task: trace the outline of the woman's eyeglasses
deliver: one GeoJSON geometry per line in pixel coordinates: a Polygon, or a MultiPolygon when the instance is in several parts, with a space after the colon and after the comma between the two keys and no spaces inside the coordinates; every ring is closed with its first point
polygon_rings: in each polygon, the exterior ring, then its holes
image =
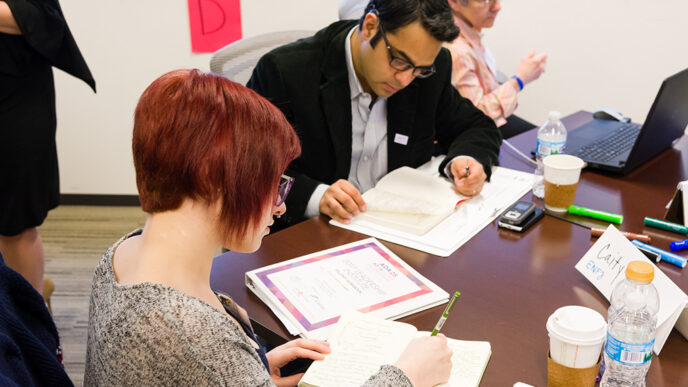
{"type": "Polygon", "coordinates": [[[286,175],[282,175],[278,187],[278,191],[277,196],[275,200],[275,206],[277,207],[281,206],[284,202],[289,192],[291,187],[293,184],[294,178],[290,177],[286,175]]]}

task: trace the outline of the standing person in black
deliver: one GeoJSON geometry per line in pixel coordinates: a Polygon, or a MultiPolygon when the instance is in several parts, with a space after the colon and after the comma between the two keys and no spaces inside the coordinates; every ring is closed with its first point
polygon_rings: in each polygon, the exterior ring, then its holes
{"type": "Polygon", "coordinates": [[[25,277],[40,293],[43,289],[43,273],[44,263],[43,248],[37,229],[49,212],[59,204],[59,180],[55,137],[56,121],[55,94],[52,67],[56,67],[84,81],[95,91],[95,82],[71,34],[57,0],[0,0],[0,249],[7,264],[25,277]]]}
{"type": "Polygon", "coordinates": [[[283,228],[321,213],[344,223],[366,208],[360,193],[370,189],[385,174],[401,166],[417,167],[428,161],[436,150],[447,155],[440,167],[440,173],[452,178],[461,194],[475,195],[480,192],[498,156],[501,136],[493,121],[460,95],[450,83],[452,65],[450,53],[442,47],[442,42],[451,42],[459,33],[446,0],[370,0],[360,21],[337,21],[312,36],[273,50],[259,61],[247,85],[275,104],[292,124],[302,142],[302,155],[291,164],[286,173],[295,178],[291,196],[287,200],[288,211],[276,224],[283,228]]]}

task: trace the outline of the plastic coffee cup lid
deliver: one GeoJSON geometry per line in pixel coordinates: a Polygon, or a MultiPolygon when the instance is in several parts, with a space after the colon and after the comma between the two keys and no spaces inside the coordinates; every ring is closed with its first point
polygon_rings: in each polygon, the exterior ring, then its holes
{"type": "Polygon", "coordinates": [[[604,341],[606,334],[606,322],[601,314],[592,309],[580,306],[566,306],[558,309],[549,317],[546,326],[550,336],[554,336],[560,340],[571,344],[584,345],[595,344],[604,341]]]}

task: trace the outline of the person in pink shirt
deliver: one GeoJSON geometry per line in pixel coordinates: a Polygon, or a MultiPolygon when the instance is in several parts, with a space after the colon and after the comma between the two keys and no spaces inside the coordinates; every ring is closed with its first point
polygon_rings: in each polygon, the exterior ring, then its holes
{"type": "Polygon", "coordinates": [[[534,125],[512,114],[518,106],[517,95],[527,84],[539,78],[544,71],[546,62],[546,53],[536,55],[534,50],[524,57],[513,76],[500,85],[497,80],[496,62],[491,52],[482,42],[482,30],[493,26],[497,15],[501,9],[501,0],[448,0],[454,14],[455,22],[461,32],[457,39],[446,46],[452,53],[453,69],[452,82],[462,96],[471,100],[476,106],[493,119],[502,132],[503,138],[508,138],[533,128],[534,125]]]}

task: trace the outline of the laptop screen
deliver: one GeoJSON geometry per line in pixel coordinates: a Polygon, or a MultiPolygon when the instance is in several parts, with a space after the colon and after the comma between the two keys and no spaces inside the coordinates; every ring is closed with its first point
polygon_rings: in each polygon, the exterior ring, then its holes
{"type": "Polygon", "coordinates": [[[688,124],[688,68],[664,80],[631,153],[627,161],[626,170],[629,172],[670,146],[675,139],[682,136],[688,124]]]}

